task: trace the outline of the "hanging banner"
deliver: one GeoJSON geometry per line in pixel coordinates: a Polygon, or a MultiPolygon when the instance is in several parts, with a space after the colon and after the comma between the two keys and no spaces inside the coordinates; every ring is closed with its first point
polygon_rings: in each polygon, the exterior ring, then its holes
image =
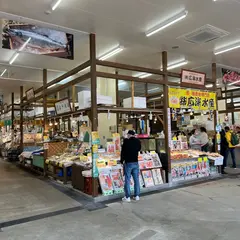
{"type": "Polygon", "coordinates": [[[172,108],[190,108],[196,110],[216,110],[216,93],[190,89],[170,88],[169,89],[169,107],[172,108]]]}
{"type": "Polygon", "coordinates": [[[222,75],[223,75],[222,79],[225,84],[229,83],[234,83],[234,84],[232,85],[240,85],[240,73],[239,73],[235,71],[230,70],[222,68],[222,75]],[[234,82],[237,82],[235,83],[234,82]]]}
{"type": "Polygon", "coordinates": [[[181,84],[190,87],[188,86],[194,85],[196,87],[201,87],[205,85],[206,74],[204,73],[182,69],[181,78],[181,84]]]}

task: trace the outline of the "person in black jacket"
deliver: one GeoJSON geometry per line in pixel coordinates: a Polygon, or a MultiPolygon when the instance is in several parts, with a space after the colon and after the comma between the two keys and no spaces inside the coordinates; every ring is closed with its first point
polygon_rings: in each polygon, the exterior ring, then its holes
{"type": "Polygon", "coordinates": [[[130,195],[130,182],[131,176],[133,176],[134,184],[134,198],[137,202],[139,199],[140,192],[139,173],[138,154],[141,149],[141,144],[140,140],[135,137],[135,133],[133,130],[129,130],[128,133],[128,138],[124,140],[121,153],[121,163],[124,164],[125,185],[124,186],[125,196],[122,200],[125,202],[131,202],[130,195]]]}
{"type": "Polygon", "coordinates": [[[227,160],[228,155],[226,153],[228,152],[229,146],[229,145],[226,138],[226,134],[224,130],[222,129],[221,133],[220,131],[221,139],[221,146],[220,144],[221,148],[220,153],[223,157],[224,155],[223,164],[221,168],[221,172],[222,174],[226,174],[227,173],[223,170],[226,168],[227,160]]]}

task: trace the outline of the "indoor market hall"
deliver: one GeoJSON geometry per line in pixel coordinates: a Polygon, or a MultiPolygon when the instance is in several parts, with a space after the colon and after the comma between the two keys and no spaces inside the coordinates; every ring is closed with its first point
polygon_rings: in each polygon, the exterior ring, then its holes
{"type": "Polygon", "coordinates": [[[0,240],[188,240],[238,240],[240,219],[240,64],[239,58],[240,50],[239,19],[240,1],[236,0],[130,0],[67,0],[49,0],[41,1],[19,0],[0,0],[1,37],[0,60],[0,240]]]}

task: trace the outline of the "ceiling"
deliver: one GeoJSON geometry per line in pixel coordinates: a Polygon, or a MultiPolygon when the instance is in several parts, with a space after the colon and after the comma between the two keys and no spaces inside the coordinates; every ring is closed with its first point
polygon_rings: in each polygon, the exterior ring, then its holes
{"type": "MultiPolygon", "coordinates": [[[[96,33],[97,43],[97,57],[120,44],[125,48],[122,52],[108,60],[154,68],[161,68],[161,52],[164,50],[168,51],[168,64],[186,59],[190,62],[183,68],[206,72],[211,77],[211,63],[215,61],[218,65],[218,77],[222,76],[220,69],[223,65],[235,69],[240,69],[240,62],[238,58],[240,50],[229,52],[214,57],[213,50],[240,41],[240,29],[239,22],[240,0],[220,0],[215,2],[211,0],[130,0],[63,0],[57,9],[48,15],[44,12],[50,8],[52,0],[33,1],[27,0],[0,0],[0,18],[17,19],[16,15],[23,17],[21,21],[55,28],[74,34],[74,60],[68,60],[25,53],[22,53],[10,68],[8,63],[14,52],[10,50],[0,49],[0,73],[7,67],[8,71],[1,80],[0,91],[7,97],[12,90],[18,93],[20,84],[25,87],[41,85],[43,68],[49,69],[48,80],[49,81],[89,59],[88,33],[96,33]],[[204,44],[193,44],[178,38],[183,35],[189,33],[207,24],[211,25],[229,33],[227,36],[204,44]],[[145,36],[145,32],[150,28],[160,23],[184,9],[188,11],[187,17],[181,21],[148,38],[145,36]],[[4,78],[12,78],[17,80],[8,81],[4,78]],[[177,50],[172,48],[178,46],[177,50]]],[[[179,72],[180,68],[171,71],[179,72]]]]}

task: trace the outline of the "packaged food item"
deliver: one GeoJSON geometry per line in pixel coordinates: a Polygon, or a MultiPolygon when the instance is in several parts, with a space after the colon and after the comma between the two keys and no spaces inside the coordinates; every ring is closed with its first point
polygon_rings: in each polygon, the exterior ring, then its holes
{"type": "Polygon", "coordinates": [[[156,185],[164,184],[163,183],[163,179],[162,178],[161,171],[158,167],[157,169],[152,169],[152,174],[155,186],[156,185]]]}

